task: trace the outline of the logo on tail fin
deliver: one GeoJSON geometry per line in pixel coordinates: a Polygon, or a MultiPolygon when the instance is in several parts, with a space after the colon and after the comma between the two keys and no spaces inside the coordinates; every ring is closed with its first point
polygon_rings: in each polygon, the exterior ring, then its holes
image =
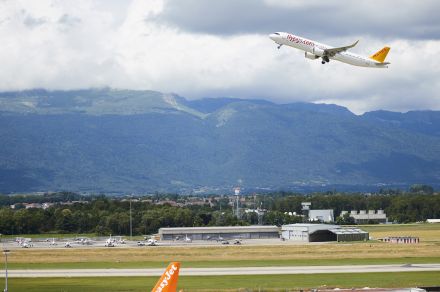
{"type": "Polygon", "coordinates": [[[177,288],[177,284],[180,266],[180,262],[173,262],[168,265],[168,266],[156,285],[152,290],[152,292],[175,292],[177,288]]]}
{"type": "Polygon", "coordinates": [[[369,57],[372,59],[381,63],[383,63],[389,51],[390,51],[390,47],[385,47],[383,48],[371,56],[369,57]]]}

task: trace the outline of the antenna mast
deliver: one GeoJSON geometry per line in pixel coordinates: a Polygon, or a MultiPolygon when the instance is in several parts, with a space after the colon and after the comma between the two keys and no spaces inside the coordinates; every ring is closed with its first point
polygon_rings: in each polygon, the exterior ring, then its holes
{"type": "Polygon", "coordinates": [[[235,214],[237,219],[240,219],[240,215],[239,202],[240,188],[238,187],[237,186],[234,190],[236,202],[235,207],[236,207],[235,214]]]}

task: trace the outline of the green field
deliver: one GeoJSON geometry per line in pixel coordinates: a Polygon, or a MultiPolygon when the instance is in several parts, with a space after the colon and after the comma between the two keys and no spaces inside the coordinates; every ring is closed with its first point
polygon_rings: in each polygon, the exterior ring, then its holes
{"type": "MultiPolygon", "coordinates": [[[[269,275],[247,276],[194,276],[180,277],[178,288],[187,291],[239,291],[259,291],[275,291],[279,289],[283,291],[297,290],[303,288],[339,287],[343,288],[380,287],[403,287],[430,286],[440,285],[440,272],[406,272],[404,273],[376,273],[354,274],[329,274],[307,275],[269,275]]],[[[124,277],[102,278],[22,278],[10,279],[9,291],[22,292],[44,291],[49,292],[66,292],[75,291],[92,292],[149,291],[157,281],[157,277],[124,277]]],[[[4,287],[3,278],[0,282],[0,286],[4,287]]]]}

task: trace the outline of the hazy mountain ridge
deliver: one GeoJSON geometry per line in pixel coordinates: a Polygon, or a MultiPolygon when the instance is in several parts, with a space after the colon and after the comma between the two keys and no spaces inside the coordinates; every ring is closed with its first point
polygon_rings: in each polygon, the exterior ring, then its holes
{"type": "Polygon", "coordinates": [[[52,92],[41,90],[0,94],[0,137],[3,141],[0,150],[0,192],[58,190],[120,192],[188,191],[199,188],[229,188],[238,184],[248,188],[288,188],[298,186],[334,185],[411,184],[416,183],[440,184],[440,112],[430,111],[411,112],[404,114],[381,111],[357,116],[341,106],[300,103],[281,105],[262,100],[208,99],[189,101],[179,96],[151,91],[137,91],[102,89],[98,90],[61,91],[52,92]]]}
{"type": "Polygon", "coordinates": [[[380,111],[367,112],[362,116],[370,121],[374,121],[380,123],[388,124],[411,131],[440,137],[440,116],[438,111],[411,111],[406,113],[402,113],[386,111],[380,111]]]}
{"type": "Polygon", "coordinates": [[[157,112],[182,111],[201,117],[205,115],[192,108],[188,107],[182,102],[183,98],[172,94],[165,94],[154,91],[145,91],[117,90],[105,88],[106,89],[100,89],[65,91],[32,90],[17,92],[6,92],[0,93],[0,111],[30,114],[57,114],[80,113],[96,115],[104,115],[108,114],[123,115],[130,115],[157,112]]]}

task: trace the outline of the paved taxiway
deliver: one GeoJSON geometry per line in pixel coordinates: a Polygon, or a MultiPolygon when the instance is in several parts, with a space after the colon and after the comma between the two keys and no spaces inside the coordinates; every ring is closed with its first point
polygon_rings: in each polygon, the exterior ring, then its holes
{"type": "MultiPolygon", "coordinates": [[[[335,273],[359,273],[382,272],[440,271],[440,264],[415,264],[413,265],[358,265],[336,266],[311,266],[277,267],[242,267],[220,268],[182,268],[180,274],[183,276],[200,276],[243,275],[288,274],[312,274],[335,273]]],[[[17,278],[24,277],[103,277],[159,276],[163,273],[164,269],[60,269],[58,270],[9,270],[9,277],[17,278]]]]}

